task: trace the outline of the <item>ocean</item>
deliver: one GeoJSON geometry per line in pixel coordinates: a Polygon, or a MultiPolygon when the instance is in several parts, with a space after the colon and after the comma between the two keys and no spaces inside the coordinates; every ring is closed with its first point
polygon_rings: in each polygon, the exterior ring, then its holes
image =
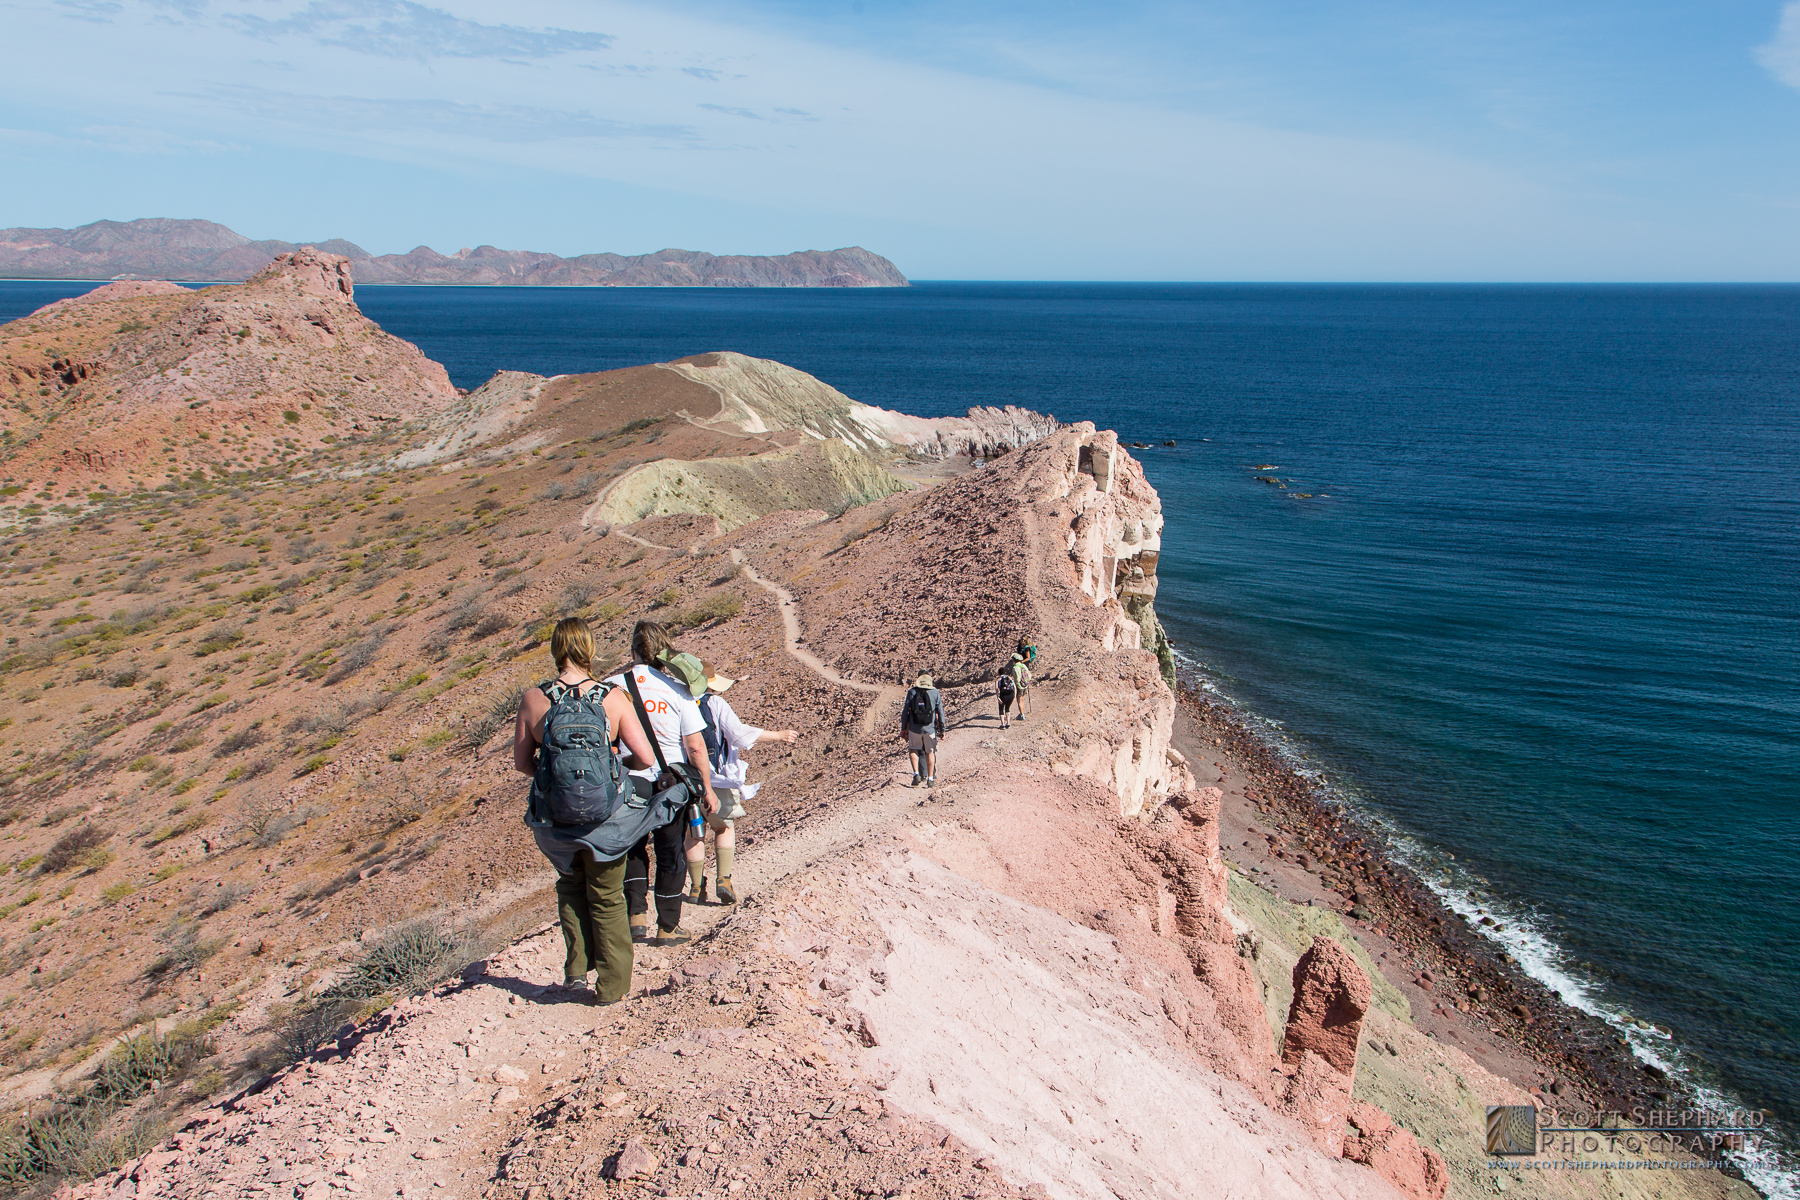
{"type": "MultiPolygon", "coordinates": [[[[445,364],[457,385],[474,387],[500,367],[552,374],[609,368],[722,349],[782,360],[870,403],[923,415],[957,414],[974,404],[1017,404],[1118,430],[1161,493],[1166,517],[1158,610],[1184,662],[1304,767],[1390,832],[1403,855],[1459,910],[1496,916],[1510,951],[1572,1003],[1612,1017],[1645,1058],[1682,1076],[1724,1105],[1764,1108],[1785,1150],[1744,1164],[1756,1184],[1796,1197],[1792,1138],[1800,1119],[1800,453],[1800,288],[1761,286],[1335,286],[926,283],[902,290],[358,288],[367,315],[445,364]]],[[[86,286],[0,283],[0,320],[86,286]]]]}

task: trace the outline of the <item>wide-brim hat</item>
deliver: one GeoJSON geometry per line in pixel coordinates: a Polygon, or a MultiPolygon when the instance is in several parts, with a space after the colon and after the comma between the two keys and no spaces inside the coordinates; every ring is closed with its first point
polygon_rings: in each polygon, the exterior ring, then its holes
{"type": "Polygon", "coordinates": [[[928,673],[921,673],[917,678],[915,682],[915,687],[930,688],[934,686],[932,678],[928,673]]]}
{"type": "Polygon", "coordinates": [[[708,683],[703,665],[699,658],[691,653],[681,652],[662,657],[662,666],[666,673],[676,676],[686,685],[692,697],[697,699],[707,691],[708,683]]]}
{"type": "Polygon", "coordinates": [[[702,669],[707,679],[707,690],[716,693],[726,692],[737,680],[717,672],[712,666],[702,660],[702,669]]]}

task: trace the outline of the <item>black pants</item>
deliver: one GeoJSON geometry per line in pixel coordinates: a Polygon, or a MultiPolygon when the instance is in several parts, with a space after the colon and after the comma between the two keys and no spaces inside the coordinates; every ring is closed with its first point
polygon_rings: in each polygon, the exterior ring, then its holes
{"type": "Polygon", "coordinates": [[[647,899],[650,846],[654,842],[656,866],[656,903],[658,923],[663,930],[674,930],[679,926],[687,881],[685,853],[686,808],[679,817],[649,834],[629,851],[624,886],[628,910],[634,923],[648,911],[647,899]]]}

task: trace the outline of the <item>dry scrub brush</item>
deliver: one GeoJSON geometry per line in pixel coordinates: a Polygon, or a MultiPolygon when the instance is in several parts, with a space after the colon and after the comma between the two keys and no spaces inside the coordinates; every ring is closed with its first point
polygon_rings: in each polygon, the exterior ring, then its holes
{"type": "Polygon", "coordinates": [[[238,829],[247,841],[259,847],[270,847],[282,841],[291,830],[303,822],[276,795],[262,794],[246,798],[241,805],[238,829]]]}
{"type": "Polygon", "coordinates": [[[459,741],[464,749],[478,750],[504,728],[514,723],[526,689],[525,685],[518,685],[490,695],[467,720],[459,741]]]}
{"type": "Polygon", "coordinates": [[[211,1041],[202,1034],[159,1036],[153,1032],[116,1044],[83,1090],[58,1097],[20,1115],[0,1137],[0,1183],[20,1188],[62,1178],[88,1180],[137,1156],[161,1141],[167,1129],[159,1113],[145,1113],[132,1120],[119,1119],[131,1102],[185,1072],[215,1052],[211,1041]]]}
{"type": "Polygon", "coordinates": [[[393,927],[372,940],[364,940],[361,956],[348,967],[339,981],[326,993],[326,998],[363,1000],[423,991],[455,974],[485,951],[486,942],[475,929],[453,927],[441,920],[427,918],[412,921],[393,927]]]}
{"type": "Polygon", "coordinates": [[[55,874],[69,869],[98,854],[112,833],[96,825],[84,824],[59,838],[45,853],[40,863],[41,870],[47,874],[55,874]]]}
{"type": "Polygon", "coordinates": [[[729,592],[716,592],[692,607],[683,611],[673,618],[671,623],[680,628],[693,628],[729,619],[740,615],[743,610],[743,603],[739,597],[729,592]]]}

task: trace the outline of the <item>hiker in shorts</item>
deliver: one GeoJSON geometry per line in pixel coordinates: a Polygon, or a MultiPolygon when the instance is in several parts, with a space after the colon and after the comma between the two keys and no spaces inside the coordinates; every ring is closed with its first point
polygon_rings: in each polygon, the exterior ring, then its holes
{"type": "Polygon", "coordinates": [[[997,674],[995,686],[998,708],[999,725],[1002,730],[1008,728],[1011,722],[1011,711],[1018,697],[1016,677],[1011,662],[997,674]]]}
{"type": "Polygon", "coordinates": [[[901,735],[907,746],[913,769],[912,787],[920,786],[935,787],[936,752],[938,743],[947,730],[941,694],[936,688],[930,675],[921,673],[903,701],[901,716],[901,735]]]}
{"type": "Polygon", "coordinates": [[[1026,655],[1022,652],[1016,652],[1002,671],[999,685],[1002,696],[1002,727],[1011,723],[1006,713],[1005,684],[1010,681],[1017,705],[1018,717],[1021,721],[1028,713],[1027,695],[1032,682],[1026,655]]]}
{"type": "Polygon", "coordinates": [[[747,767],[740,753],[764,741],[791,744],[797,740],[797,730],[765,730],[743,722],[722,694],[736,682],[695,659],[700,675],[700,690],[695,696],[707,726],[704,735],[715,789],[720,798],[720,810],[709,815],[698,834],[690,826],[686,846],[690,889],[688,902],[706,904],[706,831],[712,831],[717,868],[715,898],[720,905],[736,904],[738,897],[732,882],[735,841],[734,821],[747,815],[742,802],[753,798],[761,785],[747,782],[747,767]]]}
{"type": "MultiPolygon", "coordinates": [[[[654,621],[638,621],[632,635],[633,666],[605,682],[628,692],[628,680],[636,686],[664,764],[690,764],[698,773],[700,794],[693,799],[707,815],[717,811],[719,802],[712,786],[703,733],[705,725],[686,681],[670,673],[669,662],[676,654],[668,629],[654,621]]],[[[633,940],[670,947],[688,941],[691,935],[680,926],[685,876],[685,820],[679,816],[646,836],[631,850],[624,883],[633,940]],[[655,890],[658,930],[655,940],[648,938],[649,861],[653,845],[656,864],[655,890]]],[[[654,762],[647,769],[633,769],[638,795],[650,795],[673,784],[654,762]]]]}
{"type": "MultiPolygon", "coordinates": [[[[596,971],[595,994],[600,1003],[615,1003],[629,992],[634,957],[623,888],[627,862],[624,855],[598,862],[593,845],[582,840],[583,827],[558,825],[528,817],[537,845],[558,872],[555,890],[566,950],[563,989],[585,991],[588,971],[596,971]]],[[[552,705],[570,693],[583,698],[603,691],[602,709],[612,746],[621,747],[628,768],[654,765],[653,751],[625,691],[606,688],[591,677],[595,641],[585,621],[571,617],[556,624],[550,644],[558,675],[523,693],[515,723],[514,764],[516,771],[535,776],[552,705]]]]}

